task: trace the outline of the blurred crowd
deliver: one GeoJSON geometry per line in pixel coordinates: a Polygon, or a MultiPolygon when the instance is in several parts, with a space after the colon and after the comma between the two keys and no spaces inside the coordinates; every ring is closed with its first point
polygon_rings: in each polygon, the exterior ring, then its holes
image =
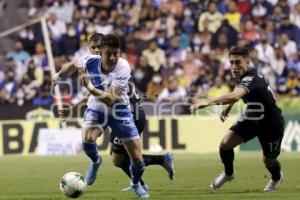
{"type": "MultiPolygon", "coordinates": [[[[122,56],[128,60],[132,68],[132,77],[144,100],[159,102],[181,102],[196,101],[201,98],[212,98],[229,92],[235,85],[230,76],[228,57],[229,49],[233,46],[248,46],[251,51],[252,64],[261,70],[268,79],[273,90],[280,96],[300,96],[300,3],[296,0],[124,0],[120,1],[114,0],[28,0],[28,20],[42,16],[46,16],[56,68],[58,71],[63,63],[78,57],[88,54],[87,38],[90,34],[97,32],[105,34],[112,33],[119,36],[122,44],[122,56]]],[[[51,105],[55,100],[51,95],[50,90],[51,78],[40,24],[36,24],[20,31],[16,36],[14,46],[8,51],[0,69],[0,102],[21,105],[27,104],[42,105],[51,105]]],[[[63,101],[67,103],[77,103],[85,91],[76,87],[72,88],[61,86],[61,90],[64,97],[63,101]]],[[[77,85],[76,73],[65,81],[77,85]]]]}

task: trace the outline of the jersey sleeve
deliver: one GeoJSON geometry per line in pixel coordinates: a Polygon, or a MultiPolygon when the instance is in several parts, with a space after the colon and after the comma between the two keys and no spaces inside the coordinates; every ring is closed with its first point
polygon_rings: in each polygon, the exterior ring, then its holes
{"type": "Polygon", "coordinates": [[[128,63],[122,63],[122,64],[118,66],[118,69],[112,78],[112,81],[111,85],[116,87],[123,88],[127,87],[128,80],[130,79],[131,75],[131,71],[130,67],[128,63]]]}
{"type": "Polygon", "coordinates": [[[88,56],[83,56],[79,58],[75,61],[75,67],[78,69],[84,69],[86,66],[87,62],[91,59],[100,58],[100,56],[92,55],[86,55],[88,56]]]}
{"type": "Polygon", "coordinates": [[[83,69],[85,67],[88,60],[89,59],[88,56],[84,56],[79,58],[75,61],[75,67],[78,69],[83,69]]]}
{"type": "Polygon", "coordinates": [[[256,88],[255,79],[256,78],[252,75],[248,75],[244,77],[243,77],[241,81],[237,86],[237,87],[241,87],[245,89],[247,93],[248,93],[256,88]]]}

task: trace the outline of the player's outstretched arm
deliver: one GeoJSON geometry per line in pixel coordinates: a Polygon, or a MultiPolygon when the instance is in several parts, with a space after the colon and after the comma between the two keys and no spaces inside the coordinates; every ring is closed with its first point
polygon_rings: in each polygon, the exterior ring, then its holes
{"type": "Polygon", "coordinates": [[[236,102],[242,98],[247,92],[245,88],[241,87],[236,87],[231,93],[221,96],[221,97],[209,100],[205,100],[199,103],[195,104],[191,106],[191,110],[194,111],[198,109],[202,109],[209,106],[221,104],[222,105],[232,104],[236,102]]]}
{"type": "Polygon", "coordinates": [[[59,81],[59,80],[67,75],[72,72],[75,71],[76,67],[76,62],[78,61],[74,60],[72,61],[67,63],[62,65],[62,66],[59,72],[56,73],[53,78],[52,81],[53,86],[55,86],[59,81]]]}

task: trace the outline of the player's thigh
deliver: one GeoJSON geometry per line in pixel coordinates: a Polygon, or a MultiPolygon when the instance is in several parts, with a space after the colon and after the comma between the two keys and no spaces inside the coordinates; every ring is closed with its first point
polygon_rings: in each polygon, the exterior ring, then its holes
{"type": "Polygon", "coordinates": [[[109,122],[110,126],[118,139],[120,139],[125,147],[128,154],[132,162],[138,163],[143,160],[142,159],[141,148],[141,143],[140,136],[132,118],[131,113],[128,113],[125,120],[120,120],[115,118],[111,118],[109,122]]]}
{"type": "Polygon", "coordinates": [[[82,137],[83,137],[83,141],[88,142],[92,142],[96,141],[97,137],[99,137],[103,131],[104,130],[105,130],[107,126],[106,119],[105,115],[102,112],[88,108],[85,110],[84,117],[84,122],[82,128],[83,132],[82,137]]]}
{"type": "Polygon", "coordinates": [[[84,142],[95,142],[100,135],[101,137],[102,132],[101,127],[100,127],[96,124],[85,124],[87,125],[83,126],[82,131],[82,138],[84,142]]]}
{"type": "Polygon", "coordinates": [[[143,161],[142,153],[141,142],[140,138],[137,139],[135,139],[122,141],[124,146],[125,146],[126,150],[131,161],[137,164],[143,161]]]}
{"type": "Polygon", "coordinates": [[[241,136],[237,134],[233,131],[232,130],[228,130],[227,132],[222,139],[220,145],[220,149],[225,150],[229,150],[234,148],[240,144],[244,142],[244,141],[241,136]]]}
{"type": "Polygon", "coordinates": [[[269,137],[269,139],[261,137],[259,137],[259,141],[261,145],[263,152],[263,156],[266,158],[273,159],[277,158],[280,154],[281,149],[281,145],[283,136],[279,137],[275,137],[271,139],[269,137]]]}
{"type": "Polygon", "coordinates": [[[225,135],[221,143],[221,146],[223,142],[223,147],[226,148],[233,148],[238,145],[242,143],[246,142],[256,137],[259,131],[257,123],[255,121],[249,120],[244,119],[244,120],[241,119],[231,126],[228,133],[225,135]]]}
{"type": "Polygon", "coordinates": [[[263,150],[263,154],[266,159],[276,159],[280,154],[281,149],[281,145],[284,133],[284,121],[281,126],[277,126],[279,125],[277,124],[282,122],[278,122],[276,125],[276,127],[272,127],[272,124],[270,124],[264,125],[264,130],[262,134],[258,136],[258,138],[263,150]]]}

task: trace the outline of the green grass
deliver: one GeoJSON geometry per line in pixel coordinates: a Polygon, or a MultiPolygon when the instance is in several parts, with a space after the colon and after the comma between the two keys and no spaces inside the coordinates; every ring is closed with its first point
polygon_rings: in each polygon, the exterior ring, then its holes
{"type": "MultiPolygon", "coordinates": [[[[269,175],[265,169],[261,161],[261,155],[258,151],[253,153],[238,153],[236,156],[236,179],[230,183],[226,184],[220,191],[214,191],[209,188],[210,181],[221,172],[222,168],[217,154],[174,154],[176,167],[176,178],[173,182],[168,180],[166,172],[158,166],[152,166],[147,168],[144,175],[144,180],[149,184],[151,199],[161,199],[165,200],[186,199],[194,200],[203,199],[221,200],[244,199],[299,199],[300,186],[299,173],[298,175],[300,163],[299,154],[295,153],[283,153],[280,158],[285,176],[284,183],[278,192],[262,193],[263,188],[269,180],[269,175]]],[[[10,200],[33,199],[66,199],[59,191],[59,181],[63,174],[70,171],[77,171],[84,174],[88,161],[83,155],[72,157],[40,157],[30,156],[26,157],[14,156],[0,157],[0,199],[10,200]]],[[[112,166],[109,156],[104,156],[104,161],[97,180],[93,186],[88,187],[88,191],[80,199],[109,199],[113,200],[122,199],[137,199],[133,194],[120,192],[121,188],[128,186],[129,180],[120,170],[112,166]]]]}

